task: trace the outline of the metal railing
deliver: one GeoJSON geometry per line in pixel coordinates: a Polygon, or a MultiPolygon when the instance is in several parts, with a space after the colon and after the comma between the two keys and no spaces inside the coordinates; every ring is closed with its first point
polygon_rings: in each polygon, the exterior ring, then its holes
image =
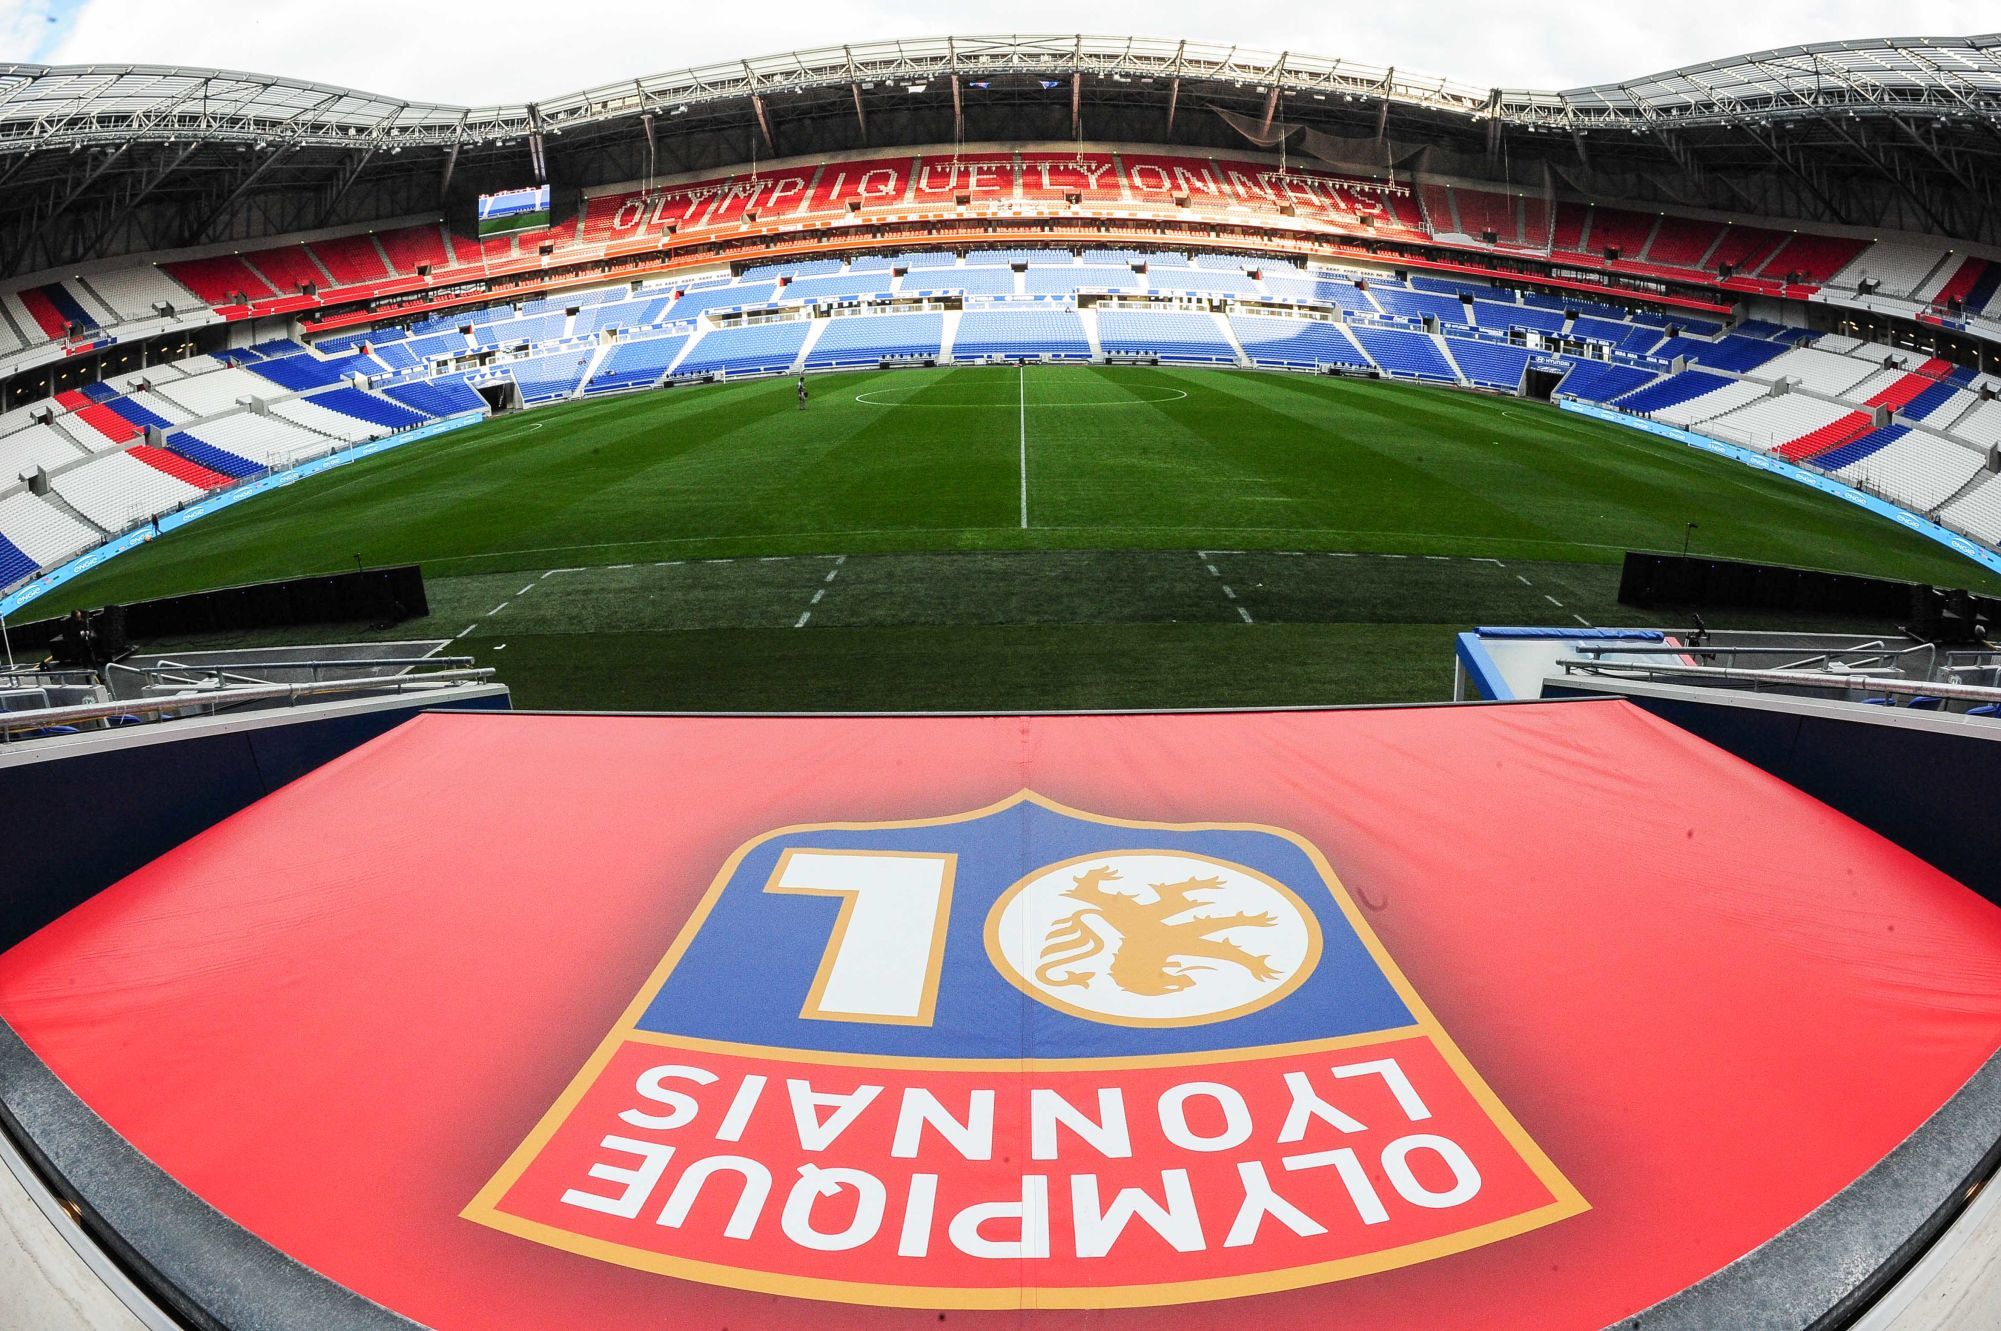
{"type": "Polygon", "coordinates": [[[438,692],[490,680],[496,672],[490,668],[455,668],[419,675],[406,674],[365,679],[331,680],[297,684],[269,684],[197,690],[171,695],[0,714],[0,748],[37,736],[52,728],[118,723],[129,724],[126,717],[157,721],[207,715],[249,704],[297,706],[300,702],[340,694],[392,695],[411,691],[438,692]]]}

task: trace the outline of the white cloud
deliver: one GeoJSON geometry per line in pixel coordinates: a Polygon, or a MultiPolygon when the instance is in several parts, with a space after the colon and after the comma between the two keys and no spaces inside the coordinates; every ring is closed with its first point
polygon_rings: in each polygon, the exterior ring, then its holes
{"type": "Polygon", "coordinates": [[[194,8],[141,0],[0,0],[0,59],[33,59],[51,7],[74,11],[49,59],[65,63],[139,62],[239,68],[345,85],[404,98],[473,104],[529,100],[691,65],[847,42],[945,33],[1089,31],[1201,39],[1269,50],[1286,49],[1440,74],[1473,85],[1560,87],[1624,79],[1694,61],[1803,42],[1877,35],[1959,35],[1997,26],[1991,0],[1907,0],[1892,10],[1879,0],[1767,1],[1684,0],[1676,5],[1514,7],[1483,0],[1429,0],[1417,4],[1158,0],[1139,15],[1124,5],[1079,5],[1073,0],[961,0],[948,8],[929,0],[768,0],[719,8],[652,0],[604,0],[568,8],[536,0],[479,0],[451,7],[365,0],[209,0],[194,8]]]}

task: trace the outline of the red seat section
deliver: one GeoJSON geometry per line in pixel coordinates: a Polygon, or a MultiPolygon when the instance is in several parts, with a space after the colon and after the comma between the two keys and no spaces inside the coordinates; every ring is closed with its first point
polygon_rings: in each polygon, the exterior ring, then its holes
{"type": "Polygon", "coordinates": [[[1797,282],[1812,285],[1823,285],[1858,255],[1869,242],[1848,238],[1795,233],[1759,268],[1758,276],[1781,281],[1792,273],[1797,273],[1797,282]]]}
{"type": "Polygon", "coordinates": [[[68,322],[54,303],[44,291],[36,288],[30,288],[18,292],[17,297],[33,318],[40,329],[51,339],[60,339],[68,334],[68,322]]]}
{"type": "Polygon", "coordinates": [[[1934,304],[1943,305],[1954,299],[1964,301],[1990,266],[1989,261],[1978,257],[1967,257],[1960,265],[1932,299],[1934,304]]]}
{"type": "Polygon", "coordinates": [[[170,451],[142,444],[127,450],[131,456],[161,472],[192,485],[211,490],[221,488],[233,483],[231,478],[170,451]]]}
{"type": "Polygon", "coordinates": [[[1927,390],[1935,386],[1935,381],[1922,373],[1908,373],[1867,399],[1867,405],[1900,409],[1927,390]]]}
{"type": "Polygon", "coordinates": [[[307,248],[339,287],[385,281],[390,275],[372,235],[364,234],[312,242],[307,248]]]}
{"type": "Polygon", "coordinates": [[[244,298],[251,300],[267,299],[279,294],[239,256],[223,255],[203,259],[187,260],[161,265],[164,271],[211,306],[244,303],[244,298]]]}
{"type": "Polygon", "coordinates": [[[1852,412],[1830,423],[1771,450],[1774,455],[1790,460],[1800,460],[1834,448],[1864,433],[1873,426],[1873,414],[1864,412],[1852,412]]]}
{"type": "Polygon", "coordinates": [[[441,228],[434,223],[384,232],[377,237],[395,273],[406,276],[415,276],[420,266],[429,265],[434,271],[443,270],[451,264],[443,243],[441,228]]]}
{"type": "Polygon", "coordinates": [[[323,289],[329,286],[329,278],[314,261],[304,246],[298,245],[257,252],[248,256],[249,262],[263,275],[274,290],[283,295],[297,294],[306,286],[323,289]]]}
{"type": "Polygon", "coordinates": [[[123,442],[143,435],[143,429],[115,411],[105,403],[89,402],[74,409],[73,414],[79,419],[114,442],[123,442]]]}

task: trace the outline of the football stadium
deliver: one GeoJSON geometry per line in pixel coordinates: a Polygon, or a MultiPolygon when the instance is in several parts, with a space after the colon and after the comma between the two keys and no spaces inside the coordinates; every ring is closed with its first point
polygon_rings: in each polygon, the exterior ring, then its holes
{"type": "Polygon", "coordinates": [[[1495,86],[1260,45],[1084,34],[920,37],[755,54],[505,105],[418,101],[276,74],[164,65],[0,64],[0,1331],[148,1331],[1297,1326],[1362,1331],[1945,1331],[2001,1325],[2001,632],[2001,34],[1808,42],[1561,90],[1495,86]]]}

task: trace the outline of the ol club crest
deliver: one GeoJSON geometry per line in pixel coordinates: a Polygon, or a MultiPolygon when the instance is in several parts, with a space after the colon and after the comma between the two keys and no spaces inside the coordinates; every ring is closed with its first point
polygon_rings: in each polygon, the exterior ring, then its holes
{"type": "Polygon", "coordinates": [[[1124,1307],[1221,1298],[1336,1281],[1463,1251],[1575,1215],[1587,1205],[1492,1094],[1418,999],[1314,846],[1283,830],[1255,825],[1146,823],[1095,816],[1025,792],[986,809],[926,821],[789,827],[737,850],[624,1017],[464,1215],[483,1224],[589,1257],[722,1286],[863,1304],[941,1308],[1124,1307]]]}

